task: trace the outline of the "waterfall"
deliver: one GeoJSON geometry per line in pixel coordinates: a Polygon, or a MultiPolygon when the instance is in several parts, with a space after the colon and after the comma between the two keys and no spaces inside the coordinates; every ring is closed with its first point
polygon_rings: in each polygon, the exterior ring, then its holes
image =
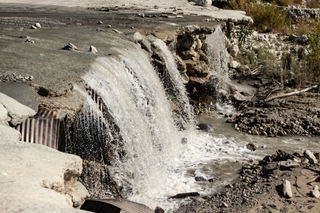
{"type": "Polygon", "coordinates": [[[213,34],[207,36],[206,40],[208,45],[207,44],[209,59],[210,57],[210,65],[209,63],[210,70],[210,74],[223,79],[226,82],[230,82],[230,80],[228,74],[228,61],[226,56],[226,52],[225,41],[224,35],[220,27],[218,26],[213,34]]]}
{"type": "Polygon", "coordinates": [[[210,182],[198,183],[194,178],[200,175],[206,178],[212,177],[217,173],[208,166],[217,161],[227,162],[231,159],[237,159],[239,155],[238,145],[223,138],[214,138],[206,133],[196,131],[192,124],[192,111],[179,73],[175,66],[173,57],[162,41],[153,39],[153,45],[158,48],[166,63],[168,73],[174,86],[174,92],[178,102],[183,108],[185,116],[191,124],[188,128],[179,131],[175,123],[170,101],[163,84],[150,62],[148,54],[137,45],[130,43],[121,44],[121,47],[112,47],[112,52],[117,53],[106,57],[98,57],[89,70],[83,77],[85,86],[74,87],[87,97],[87,101],[78,115],[75,122],[74,144],[71,149],[73,153],[80,155],[85,161],[85,173],[82,179],[89,191],[91,197],[104,199],[121,194],[130,200],[143,203],[154,209],[157,205],[169,212],[176,208],[180,201],[172,200],[167,198],[180,193],[199,191],[204,195],[212,192],[215,188],[210,182]],[[105,183],[116,183],[112,186],[105,183]]]}

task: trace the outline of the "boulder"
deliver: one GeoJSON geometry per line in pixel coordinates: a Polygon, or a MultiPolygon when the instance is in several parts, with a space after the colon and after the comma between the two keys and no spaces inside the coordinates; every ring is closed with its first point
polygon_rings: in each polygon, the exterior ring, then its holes
{"type": "Polygon", "coordinates": [[[318,162],[316,158],[313,153],[309,150],[305,150],[304,155],[309,161],[311,164],[317,164],[318,162]]]}
{"type": "Polygon", "coordinates": [[[290,182],[288,180],[284,180],[283,185],[283,194],[285,197],[292,198],[292,192],[290,182]]]}
{"type": "Polygon", "coordinates": [[[18,133],[15,129],[11,130],[16,132],[9,138],[0,137],[0,166],[1,170],[0,177],[1,187],[0,200],[5,200],[0,206],[0,212],[33,212],[37,213],[44,212],[84,212],[71,207],[74,206],[81,206],[88,194],[87,190],[76,180],[81,175],[82,167],[82,161],[79,156],[63,153],[45,146],[38,144],[33,144],[17,141],[15,137],[18,133]]]}
{"type": "Polygon", "coordinates": [[[9,115],[11,119],[10,123],[14,126],[15,126],[21,123],[29,117],[31,117],[35,115],[36,113],[37,112],[28,107],[22,104],[8,96],[2,93],[0,93],[0,102],[8,111],[8,115],[9,115]]]}

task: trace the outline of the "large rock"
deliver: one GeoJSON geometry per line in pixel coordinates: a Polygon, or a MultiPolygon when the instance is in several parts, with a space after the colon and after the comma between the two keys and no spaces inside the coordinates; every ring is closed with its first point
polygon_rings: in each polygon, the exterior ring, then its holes
{"type": "Polygon", "coordinates": [[[8,112],[6,108],[0,103],[0,119],[2,119],[8,121],[9,121],[8,112]]]}
{"type": "Polygon", "coordinates": [[[74,209],[71,205],[78,207],[83,203],[88,194],[87,190],[76,180],[80,176],[82,169],[82,161],[80,157],[74,155],[63,153],[45,146],[37,144],[31,144],[14,140],[15,136],[8,138],[0,137],[0,183],[0,200],[6,202],[1,202],[0,208],[0,212],[61,212],[84,212],[79,210],[74,209]]]}
{"type": "Polygon", "coordinates": [[[0,102],[8,111],[8,113],[11,119],[11,124],[15,126],[21,123],[26,119],[29,117],[34,116],[36,113],[37,112],[28,107],[24,105],[23,105],[17,101],[2,93],[0,93],[0,102]]]}

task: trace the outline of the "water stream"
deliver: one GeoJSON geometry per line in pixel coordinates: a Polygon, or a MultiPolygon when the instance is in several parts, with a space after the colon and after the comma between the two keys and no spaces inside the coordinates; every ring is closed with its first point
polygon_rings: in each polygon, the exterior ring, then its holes
{"type": "Polygon", "coordinates": [[[212,194],[222,189],[224,185],[235,180],[237,169],[241,167],[242,163],[252,162],[277,149],[282,148],[286,151],[310,147],[318,147],[318,143],[309,139],[286,138],[282,139],[272,139],[250,136],[235,131],[230,127],[223,123],[223,117],[198,117],[200,122],[214,123],[215,127],[214,133],[206,133],[196,130],[192,118],[191,107],[187,105],[187,97],[181,80],[173,60],[172,56],[160,40],[153,43],[161,49],[170,73],[176,86],[179,102],[185,104],[185,112],[189,118],[190,124],[186,130],[179,131],[174,121],[171,106],[162,83],[149,61],[148,55],[137,46],[133,44],[124,48],[112,47],[114,52],[119,53],[106,57],[99,57],[92,65],[90,71],[83,76],[84,81],[90,87],[89,91],[93,91],[100,96],[93,98],[92,94],[81,90],[87,97],[87,102],[77,124],[79,132],[85,132],[85,142],[88,155],[92,154],[98,158],[108,152],[108,159],[96,159],[97,162],[107,164],[112,176],[118,179],[130,187],[127,194],[129,200],[140,202],[145,204],[153,209],[157,206],[161,206],[167,212],[172,212],[182,202],[187,202],[188,200],[178,201],[167,198],[181,193],[198,191],[202,196],[212,194]],[[249,151],[245,145],[250,142],[254,142],[259,147],[264,146],[264,148],[254,152],[249,151]],[[196,177],[201,177],[207,180],[214,178],[216,183],[206,181],[196,181],[196,177]],[[98,144],[98,149],[87,144],[98,144]],[[125,150],[123,154],[119,154],[121,149],[125,150]],[[104,130],[93,131],[89,128],[104,130]],[[106,141],[96,142],[102,138],[106,141]],[[288,143],[295,146],[286,147],[288,143]],[[100,148],[106,146],[107,150],[100,148]]]}

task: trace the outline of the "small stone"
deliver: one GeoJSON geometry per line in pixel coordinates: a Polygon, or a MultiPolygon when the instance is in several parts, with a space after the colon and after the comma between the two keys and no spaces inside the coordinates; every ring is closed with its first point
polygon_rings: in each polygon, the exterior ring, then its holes
{"type": "Polygon", "coordinates": [[[40,28],[41,28],[41,24],[40,23],[36,23],[35,26],[35,27],[40,28]]]}
{"type": "Polygon", "coordinates": [[[310,150],[305,150],[304,155],[307,159],[308,157],[309,162],[312,164],[317,164],[318,162],[316,158],[310,150]]]}
{"type": "Polygon", "coordinates": [[[229,63],[229,67],[235,69],[240,67],[240,63],[236,61],[232,61],[229,63]]]}
{"type": "Polygon", "coordinates": [[[222,203],[222,207],[228,208],[228,204],[224,202],[222,203]]]}
{"type": "Polygon", "coordinates": [[[187,138],[183,137],[185,138],[182,138],[181,143],[184,144],[182,145],[187,144],[187,138]]]}
{"type": "Polygon", "coordinates": [[[111,25],[107,25],[107,28],[111,28],[111,25]]]}
{"type": "Polygon", "coordinates": [[[246,145],[247,149],[251,150],[252,151],[258,150],[257,149],[257,147],[252,143],[250,143],[246,145]]]}
{"type": "Polygon", "coordinates": [[[200,176],[196,176],[195,179],[197,181],[207,181],[204,177],[200,176]]]}
{"type": "Polygon", "coordinates": [[[89,52],[94,53],[98,53],[97,49],[93,46],[91,45],[89,49],[89,52]]]}
{"type": "Polygon", "coordinates": [[[98,24],[103,24],[103,22],[101,21],[99,21],[98,24]]]}
{"type": "Polygon", "coordinates": [[[155,210],[155,213],[164,213],[165,212],[161,207],[157,206],[155,210]]]}
{"type": "Polygon", "coordinates": [[[34,43],[34,41],[28,38],[28,39],[25,40],[26,43],[34,43]]]}
{"type": "Polygon", "coordinates": [[[315,186],[313,190],[312,189],[310,193],[312,197],[319,198],[320,196],[320,194],[317,186],[315,186]]]}
{"type": "Polygon", "coordinates": [[[33,25],[32,27],[31,25],[31,29],[37,29],[37,27],[33,25]]]}
{"type": "Polygon", "coordinates": [[[283,193],[285,197],[292,198],[292,194],[290,182],[287,180],[285,180],[283,184],[283,193]]]}
{"type": "Polygon", "coordinates": [[[74,44],[70,43],[69,44],[63,47],[62,49],[67,50],[77,50],[77,48],[74,44]]]}

